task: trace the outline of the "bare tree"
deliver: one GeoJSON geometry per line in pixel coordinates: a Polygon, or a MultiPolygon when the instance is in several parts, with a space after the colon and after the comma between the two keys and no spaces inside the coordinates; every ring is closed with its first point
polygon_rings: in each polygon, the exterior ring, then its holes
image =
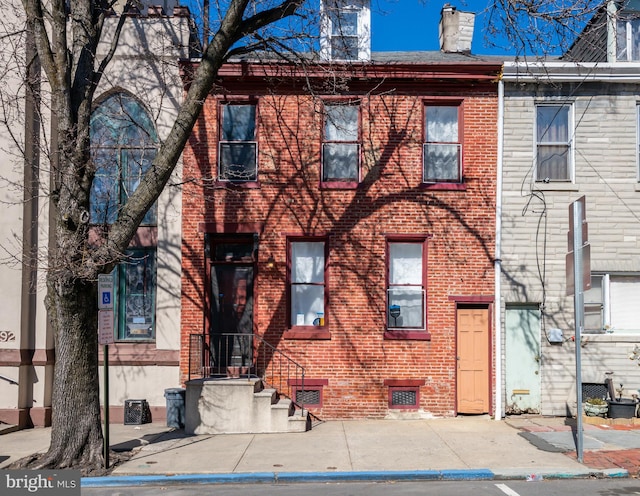
{"type": "Polygon", "coordinates": [[[488,45],[505,49],[505,53],[514,53],[519,56],[543,57],[549,55],[559,55],[565,52],[586,24],[603,4],[603,0],[489,0],[486,10],[487,16],[485,41],[488,45]]]}
{"type": "Polygon", "coordinates": [[[188,84],[188,90],[169,135],[161,145],[148,172],[120,209],[117,218],[103,234],[102,242],[98,246],[90,244],[90,196],[97,165],[92,162],[90,124],[96,90],[114,55],[127,16],[120,16],[110,42],[111,48],[103,59],[97,60],[97,47],[104,35],[105,21],[112,13],[117,0],[22,0],[27,37],[31,39],[48,88],[51,111],[56,119],[56,126],[52,132],[51,171],[52,176],[51,207],[52,242],[48,255],[46,308],[54,336],[56,360],[52,396],[52,432],[50,448],[42,458],[31,461],[29,466],[44,468],[81,467],[86,470],[97,469],[103,465],[103,441],[100,419],[98,368],[96,282],[98,274],[109,272],[120,261],[145,214],[154,205],[174,169],[206,98],[212,88],[220,66],[232,55],[266,47],[272,40],[267,29],[299,14],[304,0],[268,0],[261,2],[230,0],[216,6],[220,16],[200,61],[188,84]]]}
{"type": "MultiPolygon", "coordinates": [[[[210,10],[215,20],[210,23],[207,17],[204,54],[188,84],[188,90],[169,135],[160,146],[152,165],[135,191],[130,194],[98,246],[90,245],[90,196],[97,165],[92,162],[90,124],[96,90],[116,50],[126,16],[120,16],[111,41],[111,49],[101,61],[96,56],[98,45],[103,37],[105,22],[118,0],[22,0],[27,34],[31,38],[48,87],[50,106],[57,123],[51,139],[52,146],[51,235],[54,242],[49,248],[46,307],[54,335],[56,360],[52,396],[52,436],[49,451],[40,459],[34,461],[33,467],[69,467],[98,468],[103,464],[98,377],[96,286],[97,274],[109,272],[120,261],[145,214],[153,206],[170,178],[222,64],[231,57],[275,46],[290,53],[307,47],[299,34],[306,22],[300,16],[305,0],[230,0],[215,3],[210,10]],[[271,26],[281,33],[277,37],[265,30],[271,26]]],[[[504,12],[505,20],[493,24],[507,24],[516,39],[530,40],[522,35],[521,14],[539,20],[573,19],[573,6],[551,11],[548,2],[517,2],[494,0],[494,12],[504,12]]],[[[580,6],[581,11],[591,5],[590,0],[581,0],[580,6]]]]}

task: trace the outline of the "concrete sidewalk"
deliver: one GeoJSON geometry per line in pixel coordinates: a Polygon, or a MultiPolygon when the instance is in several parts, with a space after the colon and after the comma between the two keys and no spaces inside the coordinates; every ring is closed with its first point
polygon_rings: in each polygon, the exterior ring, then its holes
{"type": "MultiPolygon", "coordinates": [[[[578,463],[574,454],[563,453],[575,449],[571,427],[564,418],[522,417],[498,422],[487,417],[461,417],[456,418],[417,420],[366,420],[322,422],[307,433],[212,435],[188,436],[181,430],[171,429],[161,424],[125,425],[111,424],[110,429],[111,448],[116,451],[134,450],[134,457],[114,469],[110,476],[82,479],[83,486],[132,485],[146,483],[197,482],[271,482],[275,480],[389,480],[412,479],[523,479],[532,474],[558,478],[598,476],[603,477],[627,477],[630,471],[620,466],[593,467],[578,463]]],[[[47,450],[50,429],[37,428],[0,435],[0,469],[24,456],[47,450]]],[[[612,431],[585,425],[585,450],[615,450],[640,452],[640,430],[626,432],[612,431]]]]}

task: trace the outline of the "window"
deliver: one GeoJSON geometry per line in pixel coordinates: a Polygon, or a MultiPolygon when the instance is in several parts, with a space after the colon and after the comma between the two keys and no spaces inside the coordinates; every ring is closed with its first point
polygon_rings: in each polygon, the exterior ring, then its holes
{"type": "Polygon", "coordinates": [[[354,10],[343,8],[337,8],[330,11],[329,17],[330,19],[330,36],[331,58],[335,60],[357,60],[359,53],[358,22],[358,10],[354,10]]]}
{"type": "MultiPolygon", "coordinates": [[[[96,170],[90,196],[90,220],[93,225],[112,224],[117,218],[120,208],[139,185],[144,175],[150,168],[156,152],[157,135],[148,113],[136,99],[124,93],[116,93],[103,100],[92,113],[91,128],[92,157],[96,170]]],[[[156,271],[156,246],[147,240],[155,236],[140,236],[142,246],[125,251],[125,260],[114,269],[114,325],[118,340],[148,340],[154,338],[155,319],[156,271]]],[[[155,204],[143,218],[140,230],[154,229],[157,222],[157,209],[155,204]]]]}
{"type": "Polygon", "coordinates": [[[425,138],[423,154],[424,165],[423,176],[423,182],[427,183],[446,182],[461,182],[462,146],[459,129],[460,115],[460,105],[426,105],[425,110],[425,138]]]}
{"type": "Polygon", "coordinates": [[[387,316],[387,328],[393,330],[426,330],[425,270],[424,272],[425,251],[424,241],[420,241],[389,241],[387,246],[388,260],[387,316]]]}
{"type": "Polygon", "coordinates": [[[617,21],[616,28],[616,61],[636,61],[640,60],[640,20],[638,12],[634,12],[626,15],[621,14],[617,21]]]}
{"type": "Polygon", "coordinates": [[[116,302],[118,340],[150,339],[154,338],[156,271],[156,248],[130,250],[126,253],[127,259],[117,267],[117,292],[118,298],[116,302]]]}
{"type": "Polygon", "coordinates": [[[337,183],[357,183],[359,179],[359,106],[353,105],[326,104],[325,109],[325,116],[324,137],[322,161],[322,181],[337,183]]]}
{"type": "MultiPolygon", "coordinates": [[[[96,168],[90,199],[90,219],[92,224],[112,224],[117,218],[120,206],[126,202],[129,196],[139,185],[144,175],[149,169],[155,156],[158,141],[153,124],[148,114],[140,103],[132,97],[121,92],[110,96],[99,104],[92,114],[91,123],[92,158],[96,168]]],[[[157,221],[157,209],[155,205],[146,214],[141,225],[155,225],[157,221]]]]}
{"type": "Polygon", "coordinates": [[[636,107],[636,129],[637,155],[636,153],[638,172],[638,179],[640,182],[640,103],[636,107]]]}
{"type": "Polygon", "coordinates": [[[584,329],[588,332],[600,332],[604,330],[603,298],[602,289],[603,276],[599,276],[593,275],[591,278],[591,288],[584,292],[584,329]]]}
{"type": "Polygon", "coordinates": [[[598,274],[591,277],[592,288],[584,292],[585,328],[585,332],[597,333],[602,332],[612,332],[618,334],[636,334],[640,332],[640,324],[637,317],[637,307],[640,302],[640,274],[598,274]]]}
{"type": "Polygon", "coordinates": [[[256,130],[256,104],[237,104],[221,104],[222,113],[221,132],[219,147],[219,159],[218,178],[222,181],[244,182],[257,181],[257,153],[256,130]]]}
{"type": "Polygon", "coordinates": [[[291,327],[298,326],[313,326],[322,327],[327,326],[325,302],[326,270],[325,265],[325,249],[326,243],[322,241],[308,241],[293,241],[289,243],[290,263],[290,317],[291,327]]]}
{"type": "Polygon", "coordinates": [[[570,156],[571,147],[570,136],[570,105],[556,105],[546,104],[536,106],[536,138],[537,154],[536,181],[549,182],[571,180],[570,156]]]}

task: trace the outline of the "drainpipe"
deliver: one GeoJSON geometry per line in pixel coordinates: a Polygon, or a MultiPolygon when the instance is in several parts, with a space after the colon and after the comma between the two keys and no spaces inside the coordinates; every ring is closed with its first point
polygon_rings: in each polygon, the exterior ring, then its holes
{"type": "Polygon", "coordinates": [[[494,336],[495,334],[495,348],[496,358],[495,379],[496,389],[494,418],[499,421],[502,420],[503,398],[502,375],[502,311],[501,288],[501,224],[502,202],[503,152],[504,122],[504,82],[501,74],[498,84],[498,120],[496,188],[496,223],[494,269],[495,269],[494,278],[495,296],[496,308],[494,321],[495,325],[494,336]]]}

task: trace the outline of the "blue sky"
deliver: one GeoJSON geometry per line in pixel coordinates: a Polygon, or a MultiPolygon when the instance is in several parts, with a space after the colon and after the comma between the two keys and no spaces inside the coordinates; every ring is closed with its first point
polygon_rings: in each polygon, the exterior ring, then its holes
{"type": "MultiPolygon", "coordinates": [[[[472,54],[509,54],[508,48],[498,48],[486,46],[483,36],[484,28],[488,20],[488,15],[484,13],[490,0],[463,0],[459,1],[433,0],[371,0],[372,16],[372,51],[420,50],[439,50],[438,27],[442,7],[446,2],[462,11],[476,13],[474,36],[472,47],[472,54]]],[[[497,40],[500,45],[505,46],[507,41],[497,40]]]]}
{"type": "MultiPolygon", "coordinates": [[[[474,37],[472,47],[472,53],[480,55],[515,55],[515,50],[509,50],[505,40],[496,40],[499,48],[487,46],[484,39],[484,33],[488,20],[487,7],[493,0],[371,0],[372,22],[372,51],[396,51],[439,50],[438,27],[441,10],[444,4],[448,3],[459,10],[476,13],[474,37]]],[[[203,0],[181,0],[182,5],[189,5],[193,14],[198,15],[203,0]]],[[[210,0],[212,6],[216,3],[210,0]]],[[[313,0],[319,4],[320,0],[313,0]]]]}

